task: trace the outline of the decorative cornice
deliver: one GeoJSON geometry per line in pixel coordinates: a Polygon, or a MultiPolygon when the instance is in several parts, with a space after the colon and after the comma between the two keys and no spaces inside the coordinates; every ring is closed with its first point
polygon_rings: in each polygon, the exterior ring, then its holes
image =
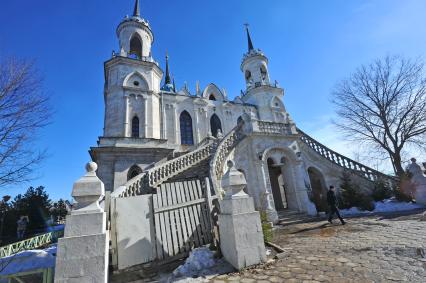
{"type": "Polygon", "coordinates": [[[137,66],[140,66],[153,67],[153,69],[158,76],[162,76],[163,72],[158,63],[151,58],[153,60],[143,60],[120,56],[116,56],[104,62],[104,66],[105,70],[110,67],[115,65],[122,64],[137,66]]]}

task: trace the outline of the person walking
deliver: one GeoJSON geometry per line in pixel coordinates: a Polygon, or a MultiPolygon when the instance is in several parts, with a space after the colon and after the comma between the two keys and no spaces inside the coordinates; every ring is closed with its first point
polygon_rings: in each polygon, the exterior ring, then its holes
{"type": "Polygon", "coordinates": [[[21,216],[19,220],[17,222],[17,236],[18,240],[19,240],[23,239],[27,228],[28,221],[28,217],[26,216],[21,216]]]}
{"type": "Polygon", "coordinates": [[[330,186],[329,190],[327,193],[327,201],[329,208],[329,213],[328,222],[332,224],[332,220],[335,213],[340,220],[342,224],[343,225],[347,224],[346,223],[341,216],[339,211],[338,206],[337,208],[338,202],[335,194],[335,190],[334,186],[330,186]]]}

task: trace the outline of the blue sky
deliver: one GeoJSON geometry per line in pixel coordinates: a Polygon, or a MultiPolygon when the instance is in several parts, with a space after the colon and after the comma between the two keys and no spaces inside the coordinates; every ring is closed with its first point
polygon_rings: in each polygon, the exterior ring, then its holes
{"type": "MultiPolygon", "coordinates": [[[[155,38],[152,55],[164,67],[164,55],[167,49],[170,57],[171,70],[180,89],[186,80],[191,90],[195,90],[195,83],[198,79],[202,87],[212,82],[225,89],[230,97],[235,97],[244,86],[243,76],[239,68],[242,56],[247,47],[243,26],[248,21],[255,47],[262,49],[269,58],[270,79],[277,80],[285,89],[284,103],[298,126],[336,150],[353,157],[358,150],[342,141],[329,121],[335,116],[330,100],[330,94],[334,85],[360,65],[388,54],[397,54],[409,57],[426,57],[426,0],[377,0],[373,1],[307,0],[235,1],[223,0],[207,1],[191,0],[185,1],[141,0],[141,15],[151,23],[155,38]]],[[[0,11],[0,56],[11,55],[35,59],[45,78],[45,86],[51,95],[55,113],[52,124],[42,131],[39,138],[39,147],[48,149],[50,156],[38,171],[39,178],[28,184],[0,189],[0,194],[23,192],[30,185],[44,185],[53,199],[70,196],[73,182],[84,173],[84,165],[89,159],[88,148],[96,145],[97,138],[102,134],[103,122],[103,62],[110,58],[112,50],[118,49],[115,29],[123,17],[132,12],[133,0],[84,0],[62,1],[44,0],[34,1],[24,0],[20,1],[3,1],[0,11]]]]}

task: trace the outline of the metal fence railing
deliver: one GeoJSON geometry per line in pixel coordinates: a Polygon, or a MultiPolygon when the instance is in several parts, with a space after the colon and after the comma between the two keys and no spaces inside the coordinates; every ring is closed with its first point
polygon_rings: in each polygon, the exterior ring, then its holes
{"type": "Polygon", "coordinates": [[[56,240],[64,235],[64,230],[59,230],[43,234],[17,242],[10,244],[6,246],[0,247],[0,258],[7,257],[25,250],[36,249],[47,245],[56,242],[56,240]]]}

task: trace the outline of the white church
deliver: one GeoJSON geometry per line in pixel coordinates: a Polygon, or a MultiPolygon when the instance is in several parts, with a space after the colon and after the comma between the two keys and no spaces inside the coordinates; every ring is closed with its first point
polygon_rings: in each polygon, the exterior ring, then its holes
{"type": "MultiPolygon", "coordinates": [[[[111,256],[111,265],[118,270],[153,261],[176,257],[186,254],[192,248],[213,242],[216,219],[213,213],[218,210],[217,202],[225,193],[222,187],[225,173],[235,167],[245,178],[244,192],[254,199],[254,207],[259,211],[265,211],[269,221],[276,224],[280,216],[288,211],[313,215],[325,210],[327,188],[331,185],[338,186],[343,171],[351,172],[355,180],[369,188],[376,179],[390,177],[335,152],[313,139],[298,128],[285,108],[284,91],[271,77],[268,70],[268,57],[261,50],[254,47],[247,27],[248,48],[242,57],[241,65],[234,68],[245,78],[245,91],[231,99],[212,82],[202,90],[198,84],[193,94],[185,87],[178,92],[170,75],[167,55],[165,70],[160,67],[150,51],[155,38],[153,31],[147,20],[141,17],[139,4],[136,0],[133,15],[124,18],[116,29],[119,48],[104,65],[104,91],[105,113],[103,134],[89,152],[92,159],[98,166],[90,165],[84,180],[100,180],[106,191],[104,200],[100,203],[107,215],[106,226],[112,245],[107,248],[111,256]]],[[[88,200],[77,193],[76,184],[72,195],[88,200]]],[[[99,195],[92,193],[94,200],[102,194],[99,186],[99,195]]]]}

